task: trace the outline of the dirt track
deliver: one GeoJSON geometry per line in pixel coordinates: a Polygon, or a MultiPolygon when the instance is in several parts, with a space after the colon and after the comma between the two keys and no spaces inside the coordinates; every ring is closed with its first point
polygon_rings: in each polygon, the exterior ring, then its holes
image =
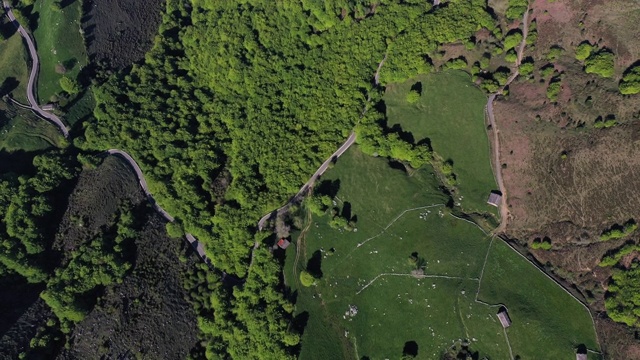
{"type": "Polygon", "coordinates": [[[517,49],[517,56],[513,74],[508,79],[506,83],[497,92],[490,95],[487,102],[486,111],[493,134],[492,143],[493,157],[492,161],[494,170],[494,174],[499,187],[502,194],[500,208],[500,214],[501,220],[500,224],[494,231],[496,234],[504,232],[506,228],[510,214],[509,213],[507,202],[507,194],[501,170],[499,131],[496,124],[494,115],[493,104],[497,96],[503,94],[504,91],[519,74],[519,67],[521,63],[528,33],[529,21],[529,8],[528,6],[522,18],[523,26],[523,38],[517,49]]]}

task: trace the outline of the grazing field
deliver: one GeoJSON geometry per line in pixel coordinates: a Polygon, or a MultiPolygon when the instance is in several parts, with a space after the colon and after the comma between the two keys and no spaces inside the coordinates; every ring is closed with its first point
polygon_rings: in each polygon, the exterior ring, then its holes
{"type": "Polygon", "coordinates": [[[497,239],[493,241],[473,224],[453,217],[443,203],[447,200],[438,190],[437,181],[431,168],[425,167],[409,176],[397,167],[391,167],[386,159],[369,157],[352,147],[323,178],[315,192],[332,194],[339,213],[356,220],[354,232],[331,228],[328,224],[331,215],[314,216],[298,249],[295,239],[286,254],[285,280],[297,294],[297,315],[306,321],[300,359],[353,358],[398,359],[408,347],[417,353],[417,359],[439,359],[454,346],[468,341],[471,352],[494,359],[510,359],[508,340],[515,354],[525,359],[546,358],[546,348],[551,355],[571,356],[579,343],[598,350],[589,315],[578,303],[531,265],[497,239]],[[512,311],[513,328],[507,329],[507,337],[495,315],[502,302],[512,311]],[[302,287],[298,274],[305,269],[317,277],[314,286],[302,287]],[[555,300],[548,304],[543,296],[538,296],[539,305],[529,303],[530,292],[544,294],[555,300]],[[480,299],[487,303],[475,301],[487,257],[480,299]],[[347,314],[352,304],[358,308],[356,316],[347,314]],[[523,294],[508,291],[511,287],[527,290],[523,294]],[[578,344],[572,340],[574,336],[581,339],[578,344]],[[422,267],[422,275],[413,271],[422,267]],[[545,334],[556,338],[551,342],[545,334]]]}
{"type": "Polygon", "coordinates": [[[459,193],[463,199],[455,198],[466,212],[489,212],[497,214],[496,209],[486,204],[489,193],[497,188],[490,164],[490,148],[485,129],[484,110],[487,98],[470,80],[469,75],[461,71],[448,71],[444,72],[418,76],[401,84],[388,85],[384,98],[389,128],[399,124],[403,131],[412,133],[415,143],[428,138],[435,152],[445,160],[452,160],[453,170],[457,177],[459,193]],[[422,94],[414,104],[407,101],[407,94],[413,89],[422,94]]]}
{"type": "MultiPolygon", "coordinates": [[[[27,67],[28,56],[25,47],[19,34],[16,32],[8,39],[0,42],[0,96],[11,93],[14,99],[27,104],[26,91],[29,70],[27,67]]],[[[0,22],[1,26],[5,29],[12,25],[0,22]]]]}
{"type": "Polygon", "coordinates": [[[491,303],[502,303],[508,308],[513,324],[507,331],[514,354],[526,359],[540,358],[542,345],[544,345],[545,358],[553,359],[572,358],[578,345],[583,345],[592,350],[599,351],[594,327],[587,309],[531,264],[517,254],[501,241],[495,241],[490,251],[478,299],[491,303]]]}
{"type": "Polygon", "coordinates": [[[35,116],[30,110],[26,110],[0,101],[0,150],[10,151],[9,152],[22,150],[23,151],[34,151],[46,149],[52,146],[59,147],[63,145],[65,141],[60,134],[58,128],[52,124],[35,116]]]}
{"type": "Polygon", "coordinates": [[[44,103],[48,102],[52,96],[62,91],[59,82],[63,75],[75,79],[79,73],[81,68],[86,65],[88,61],[80,26],[80,20],[82,13],[82,0],[62,1],[62,10],[53,10],[54,0],[42,0],[36,2],[33,11],[38,13],[37,27],[33,32],[41,65],[39,75],[37,93],[38,91],[39,102],[44,103]]]}

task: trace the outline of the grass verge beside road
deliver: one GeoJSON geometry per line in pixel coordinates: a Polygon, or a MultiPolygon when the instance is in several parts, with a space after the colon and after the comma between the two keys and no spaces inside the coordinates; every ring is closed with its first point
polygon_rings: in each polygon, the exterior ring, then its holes
{"type": "Polygon", "coordinates": [[[25,151],[33,151],[42,150],[51,147],[62,147],[66,141],[61,135],[57,127],[48,122],[41,119],[36,116],[29,110],[17,108],[16,106],[7,104],[0,100],[0,149],[11,152],[20,150],[25,151]]]}
{"type": "MultiPolygon", "coordinates": [[[[29,73],[27,66],[29,60],[25,46],[19,33],[15,32],[10,38],[0,42],[0,96],[8,92],[12,94],[13,98],[27,105],[26,91],[29,73]]],[[[2,26],[13,26],[8,24],[2,26]]]]}

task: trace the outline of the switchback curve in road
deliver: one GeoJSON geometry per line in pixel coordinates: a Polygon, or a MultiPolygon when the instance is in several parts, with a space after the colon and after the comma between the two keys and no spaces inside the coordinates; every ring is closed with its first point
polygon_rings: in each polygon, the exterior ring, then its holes
{"type": "Polygon", "coordinates": [[[27,96],[31,109],[39,116],[49,121],[58,127],[63,134],[65,138],[69,135],[67,127],[64,124],[56,115],[43,110],[38,104],[35,92],[35,84],[37,80],[37,76],[39,69],[39,61],[34,41],[26,30],[18,22],[14,15],[10,5],[7,0],[3,0],[3,6],[10,21],[17,27],[17,30],[24,39],[26,41],[32,61],[31,69],[27,86],[27,96]]]}
{"type": "Polygon", "coordinates": [[[284,206],[263,216],[258,223],[258,229],[262,230],[266,221],[267,221],[273,217],[281,214],[287,210],[291,204],[295,202],[303,196],[313,186],[315,182],[327,169],[331,163],[333,161],[342,155],[355,143],[356,137],[355,131],[352,131],[350,135],[342,145],[327,159],[323,163],[310,178],[300,189],[297,194],[292,197],[284,206]]]}

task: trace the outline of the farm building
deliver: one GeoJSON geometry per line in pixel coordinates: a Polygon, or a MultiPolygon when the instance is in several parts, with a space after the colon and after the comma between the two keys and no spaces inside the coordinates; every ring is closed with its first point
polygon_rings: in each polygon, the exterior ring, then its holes
{"type": "Polygon", "coordinates": [[[290,243],[287,239],[283,238],[282,238],[277,242],[277,246],[281,248],[282,249],[286,249],[290,244],[290,243]]]}
{"type": "Polygon", "coordinates": [[[56,107],[55,104],[49,103],[42,106],[42,110],[47,111],[51,111],[55,110],[56,107]]]}
{"type": "Polygon", "coordinates": [[[497,314],[497,316],[503,328],[506,328],[510,326],[511,325],[511,321],[507,312],[506,308],[502,307],[497,314]]]}
{"type": "Polygon", "coordinates": [[[500,193],[496,191],[492,191],[489,196],[487,202],[489,204],[497,207],[500,205],[502,196],[501,193],[500,193]]]}
{"type": "Polygon", "coordinates": [[[586,353],[582,353],[578,352],[577,354],[576,352],[576,360],[587,360],[588,358],[586,353]]]}

